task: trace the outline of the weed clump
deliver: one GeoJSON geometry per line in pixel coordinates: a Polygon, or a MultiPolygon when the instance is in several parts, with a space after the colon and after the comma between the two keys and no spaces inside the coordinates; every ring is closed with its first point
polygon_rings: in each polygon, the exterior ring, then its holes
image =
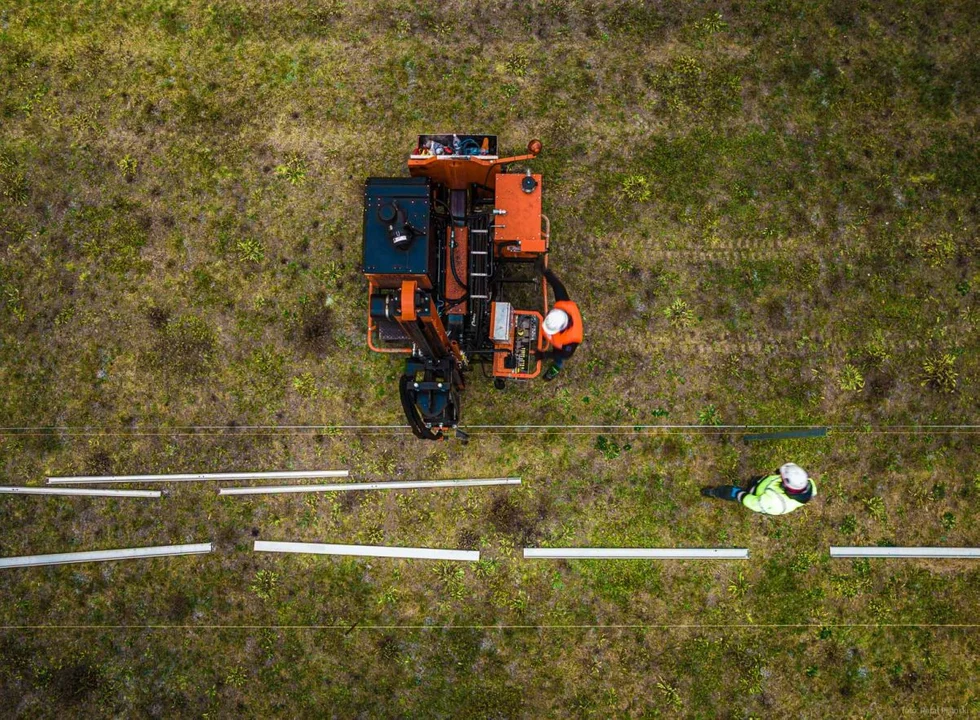
{"type": "Polygon", "coordinates": [[[882,498],[878,496],[873,496],[866,499],[863,504],[865,509],[873,519],[880,522],[885,520],[886,516],[886,511],[884,502],[882,498]]]}
{"type": "Polygon", "coordinates": [[[620,456],[622,451],[627,451],[631,449],[631,444],[625,444],[621,446],[614,440],[601,435],[597,437],[596,447],[606,460],[613,460],[620,456]]]}
{"type": "Polygon", "coordinates": [[[878,328],[873,332],[871,337],[866,344],[864,350],[869,361],[875,365],[881,365],[890,359],[891,355],[882,329],[878,328]]]}
{"type": "Polygon", "coordinates": [[[648,201],[651,197],[651,192],[647,178],[641,175],[629,175],[622,180],[620,187],[620,193],[624,200],[634,203],[639,203],[648,201]]]}
{"type": "Polygon", "coordinates": [[[956,251],[956,243],[952,234],[948,232],[944,232],[936,235],[926,235],[919,240],[918,247],[919,253],[931,267],[940,267],[953,257],[956,251]]]}
{"type": "Polygon", "coordinates": [[[294,186],[299,185],[305,182],[307,175],[307,164],[304,158],[296,154],[292,154],[287,158],[285,162],[279,165],[275,169],[276,176],[284,179],[294,186]]]}
{"type": "Polygon", "coordinates": [[[312,373],[308,372],[294,378],[292,382],[293,389],[303,398],[308,400],[312,400],[317,398],[319,394],[315,379],[312,373]]]}
{"type": "Polygon", "coordinates": [[[698,424],[705,426],[718,426],[722,425],[722,419],[718,410],[713,404],[710,404],[698,412],[698,424]]]}
{"type": "Polygon", "coordinates": [[[527,53],[523,51],[516,51],[510,55],[505,64],[508,72],[516,77],[523,78],[526,74],[530,63],[530,59],[527,53]]]}
{"type": "Polygon", "coordinates": [[[128,182],[132,181],[136,176],[139,164],[137,159],[134,158],[127,154],[117,161],[117,166],[121,173],[124,179],[128,182]]]}
{"type": "Polygon", "coordinates": [[[15,205],[26,205],[30,192],[24,171],[20,169],[12,158],[4,153],[0,153],[0,196],[15,205]]]}
{"type": "Polygon", "coordinates": [[[277,593],[279,584],[279,575],[273,571],[259,570],[256,574],[254,583],[250,586],[250,590],[258,597],[263,600],[269,600],[277,593]]]}
{"type": "Polygon", "coordinates": [[[865,381],[863,375],[857,367],[851,364],[846,364],[842,370],[839,379],[839,386],[841,390],[850,391],[861,391],[865,385],[865,381]]]}
{"type": "Polygon", "coordinates": [[[934,355],[926,360],[922,366],[923,378],[921,383],[922,387],[929,386],[943,393],[952,393],[956,389],[958,374],[954,369],[955,356],[948,353],[934,355]]]}
{"type": "Polygon", "coordinates": [[[678,298],[673,303],[663,310],[663,314],[667,319],[672,327],[684,328],[688,328],[696,324],[697,318],[686,302],[678,298]]]}
{"type": "Polygon", "coordinates": [[[247,238],[237,241],[235,247],[237,256],[242,263],[259,263],[265,258],[265,252],[263,244],[259,241],[252,238],[247,238]]]}

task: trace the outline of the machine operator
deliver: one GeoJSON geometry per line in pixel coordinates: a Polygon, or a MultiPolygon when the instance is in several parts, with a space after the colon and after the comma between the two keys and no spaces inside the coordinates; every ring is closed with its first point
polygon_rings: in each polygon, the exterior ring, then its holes
{"type": "Polygon", "coordinates": [[[556,275],[539,262],[538,267],[554,293],[555,303],[544,319],[542,330],[545,337],[551,344],[552,348],[549,352],[539,353],[539,357],[551,359],[552,363],[543,376],[543,381],[551,381],[558,375],[564,364],[573,354],[583,339],[583,323],[577,304],[570,300],[567,290],[556,275]]]}

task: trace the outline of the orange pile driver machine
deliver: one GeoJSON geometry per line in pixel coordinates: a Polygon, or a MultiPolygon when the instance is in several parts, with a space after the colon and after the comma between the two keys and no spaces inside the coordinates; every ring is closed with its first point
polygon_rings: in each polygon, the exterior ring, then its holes
{"type": "Polygon", "coordinates": [[[537,269],[546,266],[549,243],[549,221],[542,211],[542,177],[529,171],[508,173],[507,164],[531,160],[541,152],[541,142],[532,139],[525,154],[499,158],[495,135],[421,135],[408,161],[409,177],[369,178],[365,184],[363,226],[363,271],[369,284],[368,345],[372,351],[407,355],[399,389],[403,410],[416,437],[439,440],[447,430],[456,430],[460,420],[460,393],[465,387],[464,373],[475,364],[491,367],[495,385],[500,389],[506,379],[531,380],[541,373],[539,353],[550,349],[540,327],[548,305],[547,284],[541,277],[541,309],[517,309],[503,292],[512,283],[538,283],[537,269]]]}

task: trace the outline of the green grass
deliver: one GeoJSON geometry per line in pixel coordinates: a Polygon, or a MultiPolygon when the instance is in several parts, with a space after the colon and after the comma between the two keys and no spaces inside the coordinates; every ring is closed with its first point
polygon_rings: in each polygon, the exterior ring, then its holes
{"type": "Polygon", "coordinates": [[[975,624],[977,572],[965,563],[830,561],[829,544],[976,545],[978,480],[973,436],[953,433],[881,434],[890,425],[974,424],[977,404],[977,13],[970,4],[732,3],[546,2],[509,6],[386,0],[380,2],[40,3],[21,0],[0,12],[0,426],[48,428],[30,434],[0,434],[0,482],[37,485],[46,474],[348,467],[359,478],[399,479],[521,474],[521,489],[218,500],[209,486],[182,485],[160,503],[11,497],[0,503],[1,555],[214,540],[217,552],[206,557],[3,572],[2,625],[169,625],[168,629],[0,630],[0,693],[21,716],[310,716],[491,717],[732,717],[893,715],[903,708],[980,712],[973,677],[978,639],[975,624]],[[474,432],[471,444],[420,445],[405,435],[323,431],[262,434],[242,426],[399,424],[398,361],[366,352],[360,230],[362,183],[367,175],[401,174],[416,133],[452,129],[496,132],[505,151],[539,137],[555,267],[581,305],[588,339],[557,381],[497,390],[473,373],[463,405],[467,424],[618,424],[595,434],[474,432]],[[772,521],[699,497],[701,485],[740,481],[791,460],[815,473],[821,494],[806,510],[772,521]],[[477,566],[252,555],[253,538],[479,548],[485,559],[477,566]],[[524,544],[751,548],[749,564],[522,561],[524,544]],[[724,424],[848,425],[824,438],[743,444],[724,424]],[[701,425],[697,432],[630,431],[637,424],[701,425]],[[321,626],[290,629],[231,629],[232,625],[321,626]]]}

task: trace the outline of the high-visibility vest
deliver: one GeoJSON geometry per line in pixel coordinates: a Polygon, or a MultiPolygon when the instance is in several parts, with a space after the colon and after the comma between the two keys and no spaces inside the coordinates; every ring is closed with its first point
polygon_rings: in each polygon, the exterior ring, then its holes
{"type": "Polygon", "coordinates": [[[554,308],[562,310],[568,314],[569,318],[569,325],[563,330],[551,336],[544,332],[546,338],[550,341],[555,350],[559,350],[568,345],[581,343],[583,339],[583,327],[581,315],[579,310],[577,304],[571,301],[559,301],[554,304],[554,308]]]}
{"type": "MultiPolygon", "coordinates": [[[[746,494],[742,500],[742,504],[756,512],[769,515],[780,515],[789,513],[805,504],[795,499],[794,495],[786,491],[779,474],[768,476],[759,482],[751,493],[746,494]]],[[[816,496],[817,492],[815,484],[810,478],[811,498],[816,496]]]]}

